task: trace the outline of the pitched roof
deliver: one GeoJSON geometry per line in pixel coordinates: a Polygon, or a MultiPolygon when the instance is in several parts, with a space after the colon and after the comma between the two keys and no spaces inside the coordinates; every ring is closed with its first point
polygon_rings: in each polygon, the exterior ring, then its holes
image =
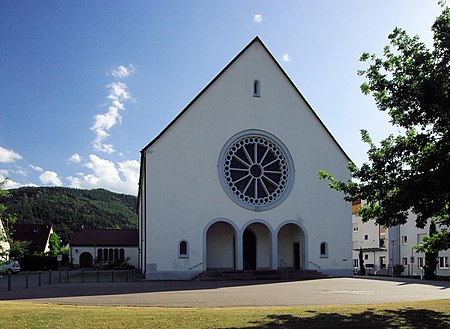
{"type": "Polygon", "coordinates": [[[70,246],[124,246],[137,247],[139,242],[139,235],[138,230],[134,229],[85,229],[80,231],[74,232],[70,241],[70,246]]]}
{"type": "Polygon", "coordinates": [[[28,251],[45,252],[45,251],[52,228],[51,225],[45,224],[13,224],[13,232],[12,234],[13,240],[20,241],[29,241],[30,243],[27,247],[28,251]]]}
{"type": "MultiPolygon", "coordinates": [[[[311,106],[281,66],[261,40],[258,36],[257,36],[213,79],[182,111],[149,143],[141,150],[142,158],[144,152],[158,140],[191,106],[193,104],[208,90],[210,86],[214,84],[223,74],[230,67],[255,43],[259,43],[267,53],[273,61],[301,98],[323,127],[330,137],[335,143],[347,159],[351,162],[351,160],[325,125],[312,108],[311,106]]],[[[141,162],[141,168],[142,166],[142,160],[141,162]]]]}

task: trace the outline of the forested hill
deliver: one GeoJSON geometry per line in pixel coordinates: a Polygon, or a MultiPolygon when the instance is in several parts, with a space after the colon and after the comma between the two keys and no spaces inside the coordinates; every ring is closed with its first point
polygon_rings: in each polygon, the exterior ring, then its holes
{"type": "Polygon", "coordinates": [[[83,226],[87,229],[122,228],[137,229],[138,221],[136,211],[137,197],[129,195],[115,193],[102,189],[87,190],[59,187],[23,187],[9,190],[11,196],[7,198],[0,197],[0,203],[7,206],[8,212],[15,215],[19,224],[34,223],[51,224],[64,243],[69,241],[72,233],[83,226]]]}

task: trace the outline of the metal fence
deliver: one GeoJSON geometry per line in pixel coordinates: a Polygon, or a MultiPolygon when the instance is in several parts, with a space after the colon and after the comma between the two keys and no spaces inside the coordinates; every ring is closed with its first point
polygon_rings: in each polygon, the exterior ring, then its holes
{"type": "Polygon", "coordinates": [[[27,289],[31,287],[40,287],[44,285],[61,284],[78,283],[93,282],[91,283],[110,282],[127,282],[136,281],[136,270],[92,270],[79,269],[75,270],[38,271],[28,272],[21,272],[17,274],[9,274],[0,275],[0,290],[5,290],[9,291],[17,289],[27,289]]]}

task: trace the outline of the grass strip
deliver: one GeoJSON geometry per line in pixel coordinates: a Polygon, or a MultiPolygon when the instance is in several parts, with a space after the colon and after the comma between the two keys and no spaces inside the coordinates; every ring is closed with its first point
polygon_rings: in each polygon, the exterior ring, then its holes
{"type": "Polygon", "coordinates": [[[0,318],[1,328],[106,328],[257,328],[393,328],[450,328],[450,299],[443,300],[367,305],[342,305],[278,307],[200,308],[159,307],[94,306],[45,304],[21,302],[0,302],[0,318]]]}

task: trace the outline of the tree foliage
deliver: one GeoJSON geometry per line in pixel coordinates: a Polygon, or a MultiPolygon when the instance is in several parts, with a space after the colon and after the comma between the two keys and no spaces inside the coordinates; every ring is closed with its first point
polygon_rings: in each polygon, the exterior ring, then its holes
{"type": "MultiPolygon", "coordinates": [[[[409,210],[417,215],[416,226],[423,229],[430,218],[435,219],[441,230],[428,238],[421,247],[423,251],[444,250],[450,248],[450,232],[446,229],[450,224],[450,38],[450,9],[445,7],[432,26],[434,37],[433,49],[428,49],[418,36],[411,37],[403,30],[397,27],[389,36],[390,44],[384,48],[383,56],[379,57],[366,53],[361,56],[361,61],[368,63],[368,68],[358,72],[367,79],[361,86],[362,92],[373,96],[379,110],[387,112],[391,118],[390,123],[400,129],[398,134],[389,136],[376,145],[365,130],[361,131],[362,140],[369,145],[368,161],[359,168],[351,162],[348,167],[351,178],[347,181],[337,181],[327,172],[321,171],[319,175],[322,179],[328,179],[331,187],[344,193],[346,201],[365,200],[365,204],[358,214],[366,221],[374,219],[380,225],[391,226],[406,223],[409,210]]],[[[445,1],[440,1],[443,7],[445,1]]]]}
{"type": "Polygon", "coordinates": [[[7,190],[11,197],[0,196],[0,203],[6,205],[8,213],[16,215],[18,224],[51,224],[55,232],[60,238],[64,245],[69,242],[72,233],[82,227],[93,229],[122,228],[135,229],[138,221],[136,212],[137,200],[136,196],[114,193],[103,189],[87,190],[59,187],[21,187],[23,188],[7,190]]]}
{"type": "Polygon", "coordinates": [[[49,250],[49,255],[55,256],[61,253],[61,249],[60,240],[59,236],[54,232],[53,231],[50,235],[49,240],[49,246],[50,252],[49,250]]]}

